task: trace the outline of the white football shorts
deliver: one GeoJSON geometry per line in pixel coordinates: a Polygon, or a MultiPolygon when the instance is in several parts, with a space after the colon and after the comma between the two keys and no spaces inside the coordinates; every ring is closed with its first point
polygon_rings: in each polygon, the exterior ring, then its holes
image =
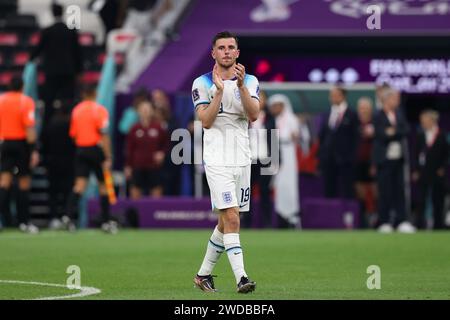
{"type": "Polygon", "coordinates": [[[209,166],[205,165],[205,171],[211,195],[212,209],[214,211],[234,207],[238,207],[240,212],[245,212],[250,210],[250,196],[251,192],[250,185],[251,165],[234,167],[218,166],[209,166]]]}

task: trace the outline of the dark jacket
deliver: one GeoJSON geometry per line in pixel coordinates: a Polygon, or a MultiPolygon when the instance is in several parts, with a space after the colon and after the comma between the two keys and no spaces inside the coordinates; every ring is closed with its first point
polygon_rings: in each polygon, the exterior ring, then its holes
{"type": "Polygon", "coordinates": [[[324,117],[324,120],[319,133],[319,140],[320,144],[319,155],[321,165],[331,161],[337,163],[338,165],[355,163],[359,132],[359,122],[356,113],[348,107],[347,108],[339,124],[335,129],[331,129],[328,124],[331,111],[327,112],[324,117]]]}
{"type": "Polygon", "coordinates": [[[71,30],[62,22],[56,22],[55,24],[42,30],[40,40],[37,46],[33,51],[30,58],[32,61],[40,55],[44,73],[48,76],[75,75],[81,72],[82,68],[82,62],[81,51],[78,39],[78,33],[75,29],[71,30]]]}
{"type": "Polygon", "coordinates": [[[439,169],[443,169],[445,170],[448,164],[449,148],[446,137],[446,133],[440,130],[433,144],[429,147],[427,146],[426,141],[425,132],[421,131],[418,135],[414,162],[415,164],[416,170],[418,170],[421,176],[426,177],[431,179],[436,176],[436,174],[439,169]]]}
{"type": "Polygon", "coordinates": [[[392,136],[388,136],[385,131],[388,127],[392,127],[386,114],[382,109],[375,114],[374,119],[374,125],[375,133],[373,145],[373,154],[372,159],[374,164],[379,165],[389,160],[386,158],[388,145],[392,142],[399,142],[402,147],[402,155],[401,159],[403,159],[406,153],[405,143],[404,139],[407,135],[409,131],[409,127],[405,118],[402,113],[398,110],[395,111],[396,119],[395,130],[395,134],[392,136]]]}

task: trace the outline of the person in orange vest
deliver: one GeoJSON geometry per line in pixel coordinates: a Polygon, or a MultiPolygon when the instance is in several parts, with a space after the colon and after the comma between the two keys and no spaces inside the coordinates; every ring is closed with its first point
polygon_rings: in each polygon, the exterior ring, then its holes
{"type": "Polygon", "coordinates": [[[70,231],[74,231],[76,228],[73,222],[78,212],[78,207],[79,201],[87,186],[89,174],[94,171],[99,185],[100,200],[102,223],[102,230],[108,233],[117,233],[117,223],[111,220],[110,213],[110,206],[107,188],[105,183],[104,172],[111,170],[111,144],[110,137],[108,133],[109,125],[109,115],[107,109],[103,106],[95,102],[96,98],[96,90],[94,86],[90,85],[86,85],[83,90],[82,95],[83,101],[76,105],[72,112],[69,135],[74,139],[76,147],[75,172],[75,182],[71,194],[68,199],[67,210],[67,215],[62,217],[62,221],[65,227],[70,231]]]}
{"type": "Polygon", "coordinates": [[[39,155],[36,149],[35,108],[33,100],[22,93],[23,87],[23,82],[20,76],[16,76],[11,79],[8,91],[0,96],[0,139],[2,142],[1,146],[0,167],[0,208],[4,209],[7,204],[9,191],[15,174],[18,178],[17,211],[19,226],[20,231],[33,234],[39,232],[38,228],[30,222],[29,203],[29,192],[31,185],[31,171],[39,162],[39,155]]]}

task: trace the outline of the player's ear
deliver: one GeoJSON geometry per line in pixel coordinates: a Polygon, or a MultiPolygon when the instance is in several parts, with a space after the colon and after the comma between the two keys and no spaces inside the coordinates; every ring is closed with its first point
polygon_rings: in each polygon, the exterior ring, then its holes
{"type": "Polygon", "coordinates": [[[216,57],[214,49],[214,47],[211,51],[211,55],[214,60],[216,59],[216,57]]]}
{"type": "Polygon", "coordinates": [[[239,58],[240,52],[240,51],[238,48],[237,51],[236,59],[239,58]]]}

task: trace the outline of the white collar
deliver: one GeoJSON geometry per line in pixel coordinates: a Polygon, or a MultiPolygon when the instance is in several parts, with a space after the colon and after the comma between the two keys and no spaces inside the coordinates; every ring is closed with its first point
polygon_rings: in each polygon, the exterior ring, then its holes
{"type": "Polygon", "coordinates": [[[332,105],[332,110],[335,110],[339,112],[345,112],[345,111],[347,108],[348,107],[346,101],[341,102],[339,105],[332,105]]]}

